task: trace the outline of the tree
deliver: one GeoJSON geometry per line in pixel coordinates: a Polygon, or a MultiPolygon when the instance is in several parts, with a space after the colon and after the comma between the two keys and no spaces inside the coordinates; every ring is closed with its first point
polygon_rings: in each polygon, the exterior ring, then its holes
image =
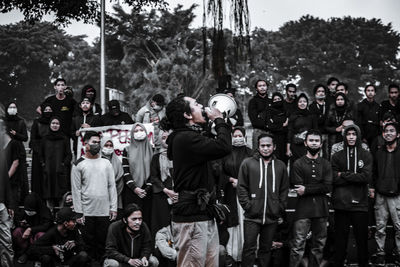
{"type": "Polygon", "coordinates": [[[271,55],[275,62],[278,72],[289,79],[299,77],[301,87],[306,89],[310,92],[313,85],[319,82],[325,82],[328,76],[335,75],[350,85],[350,92],[353,99],[359,98],[357,86],[363,86],[368,82],[376,82],[380,84],[387,84],[391,82],[394,71],[398,66],[397,54],[399,50],[400,34],[393,30],[391,24],[384,25],[381,20],[377,19],[354,18],[348,17],[324,20],[310,16],[304,16],[300,20],[287,22],[279,30],[274,42],[269,44],[273,50],[271,55]]]}
{"type": "Polygon", "coordinates": [[[10,100],[16,98],[20,107],[20,114],[28,118],[32,119],[35,107],[42,102],[44,96],[49,93],[52,89],[51,79],[58,77],[58,73],[52,72],[52,68],[61,64],[66,58],[71,48],[68,35],[63,31],[51,24],[46,22],[33,25],[23,22],[0,26],[0,60],[2,63],[0,65],[0,99],[4,101],[10,100]]]}
{"type": "MultiPolygon", "coordinates": [[[[43,0],[25,1],[27,0],[0,0],[0,12],[6,13],[14,9],[20,10],[24,15],[26,20],[31,22],[40,21],[44,15],[54,13],[56,17],[56,22],[64,24],[68,23],[72,20],[76,20],[78,21],[82,20],[87,23],[91,23],[98,19],[99,11],[99,2],[95,0],[71,0],[65,1],[43,0]]],[[[124,2],[131,6],[136,10],[141,10],[143,6],[164,7],[168,4],[163,0],[124,0],[124,2]]]]}

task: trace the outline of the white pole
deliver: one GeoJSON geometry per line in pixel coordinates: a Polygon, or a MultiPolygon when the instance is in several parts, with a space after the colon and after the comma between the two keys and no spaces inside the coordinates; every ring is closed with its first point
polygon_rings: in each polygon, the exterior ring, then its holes
{"type": "Polygon", "coordinates": [[[101,24],[100,28],[101,32],[100,31],[101,47],[101,52],[100,50],[101,56],[101,60],[100,65],[101,63],[100,70],[100,91],[101,103],[101,107],[104,114],[106,111],[106,107],[105,98],[106,100],[105,91],[105,37],[105,33],[104,35],[105,29],[105,0],[101,0],[101,24]]]}

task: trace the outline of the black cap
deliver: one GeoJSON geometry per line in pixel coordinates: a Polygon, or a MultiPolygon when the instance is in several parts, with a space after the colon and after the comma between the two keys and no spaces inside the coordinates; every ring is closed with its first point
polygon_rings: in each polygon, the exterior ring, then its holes
{"type": "Polygon", "coordinates": [[[56,222],[60,224],[61,223],[72,220],[77,220],[75,219],[79,218],[79,215],[73,211],[70,207],[63,207],[57,212],[56,217],[56,222]]]}

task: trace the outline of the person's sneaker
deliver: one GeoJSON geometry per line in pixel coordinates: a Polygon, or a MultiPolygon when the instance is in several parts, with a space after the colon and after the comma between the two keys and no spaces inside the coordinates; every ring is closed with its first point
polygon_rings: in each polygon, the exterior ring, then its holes
{"type": "Polygon", "coordinates": [[[385,255],[377,255],[376,258],[375,262],[375,266],[385,266],[385,255]]]}
{"type": "Polygon", "coordinates": [[[27,262],[28,256],[27,254],[23,254],[18,258],[17,262],[20,264],[25,264],[27,262]]]}

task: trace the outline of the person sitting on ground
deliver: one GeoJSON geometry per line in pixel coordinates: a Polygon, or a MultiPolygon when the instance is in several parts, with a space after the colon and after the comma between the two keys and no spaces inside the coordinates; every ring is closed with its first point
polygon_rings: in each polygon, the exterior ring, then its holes
{"type": "Polygon", "coordinates": [[[151,234],[147,226],[143,221],[142,212],[139,206],[133,203],[126,206],[124,210],[123,218],[111,224],[108,230],[106,245],[106,257],[103,267],[148,266],[157,267],[159,263],[157,259],[153,256],[151,256],[152,246],[151,234]]]}
{"type": "Polygon", "coordinates": [[[177,249],[175,246],[172,234],[172,227],[173,226],[169,225],[168,226],[161,228],[157,233],[155,239],[155,255],[159,261],[161,266],[171,267],[175,267],[177,263],[176,264],[177,253],[177,249]]]}
{"type": "Polygon", "coordinates": [[[72,267],[79,267],[88,266],[90,259],[88,255],[84,249],[85,245],[79,231],[75,228],[76,222],[77,214],[73,212],[71,208],[67,207],[64,207],[57,213],[56,218],[57,225],[51,228],[41,237],[33,243],[28,253],[31,257],[40,261],[42,267],[55,266],[57,262],[72,267]]]}
{"type": "Polygon", "coordinates": [[[18,259],[18,263],[23,264],[27,262],[28,256],[26,253],[30,246],[48,230],[52,226],[53,222],[53,218],[50,210],[43,202],[40,198],[38,194],[33,192],[25,198],[23,211],[15,217],[15,223],[16,227],[12,233],[14,246],[16,250],[16,253],[21,255],[18,259]]]}

